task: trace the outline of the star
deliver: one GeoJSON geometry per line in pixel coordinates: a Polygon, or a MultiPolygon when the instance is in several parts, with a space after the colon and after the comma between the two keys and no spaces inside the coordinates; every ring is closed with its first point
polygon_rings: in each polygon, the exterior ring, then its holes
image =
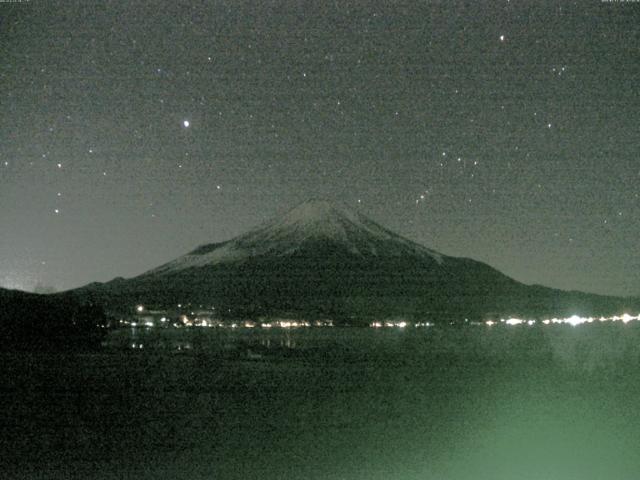
{"type": "Polygon", "coordinates": [[[183,125],[185,128],[189,128],[190,126],[190,122],[189,120],[185,120],[183,121],[183,125]]]}
{"type": "Polygon", "coordinates": [[[504,42],[505,38],[505,35],[500,35],[500,36],[499,38],[501,42],[504,42]]]}

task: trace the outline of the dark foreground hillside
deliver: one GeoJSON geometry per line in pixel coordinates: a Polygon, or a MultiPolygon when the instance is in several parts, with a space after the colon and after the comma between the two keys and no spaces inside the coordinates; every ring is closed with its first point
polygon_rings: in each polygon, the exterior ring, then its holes
{"type": "Polygon", "coordinates": [[[255,361],[194,348],[187,354],[152,348],[106,351],[100,354],[51,354],[5,355],[0,359],[1,405],[0,465],[4,478],[25,479],[273,479],[532,480],[542,478],[553,480],[637,479],[640,463],[636,447],[640,441],[640,414],[636,406],[640,385],[640,327],[620,324],[583,326],[436,329],[416,330],[330,329],[281,333],[294,352],[285,356],[277,352],[255,361]]]}
{"type": "Polygon", "coordinates": [[[106,332],[106,319],[102,308],[88,303],[81,303],[72,299],[0,289],[0,348],[12,350],[40,350],[81,349],[98,347],[106,332]]]}

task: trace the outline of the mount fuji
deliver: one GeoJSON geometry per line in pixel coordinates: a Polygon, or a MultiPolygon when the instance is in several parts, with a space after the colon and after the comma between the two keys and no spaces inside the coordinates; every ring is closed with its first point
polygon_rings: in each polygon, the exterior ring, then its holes
{"type": "Polygon", "coordinates": [[[133,278],[91,284],[64,294],[103,304],[108,310],[123,311],[139,303],[167,308],[180,304],[215,306],[224,316],[248,318],[290,316],[310,318],[332,318],[337,321],[353,322],[390,317],[442,320],[479,319],[501,315],[541,316],[550,315],[619,313],[631,300],[525,285],[478,261],[444,255],[394,233],[361,214],[322,200],[312,200],[298,206],[284,215],[228,241],[203,245],[176,259],[133,278]]]}

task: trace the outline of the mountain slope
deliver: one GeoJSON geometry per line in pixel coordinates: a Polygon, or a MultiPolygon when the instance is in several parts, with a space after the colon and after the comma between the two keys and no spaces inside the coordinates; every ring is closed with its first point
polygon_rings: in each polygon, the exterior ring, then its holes
{"type": "Polygon", "coordinates": [[[523,285],[481,262],[443,255],[393,233],[362,215],[323,201],[310,201],[300,205],[282,217],[274,219],[247,233],[225,242],[204,245],[181,257],[132,279],[119,279],[103,284],[93,284],[71,293],[105,304],[111,309],[128,309],[138,303],[168,307],[187,303],[217,307],[217,312],[234,317],[288,315],[307,317],[328,317],[347,320],[396,316],[439,319],[483,318],[489,315],[546,315],[618,313],[628,300],[523,285]]]}
{"type": "Polygon", "coordinates": [[[325,201],[309,201],[300,205],[281,218],[277,218],[253,230],[230,241],[200,246],[190,253],[143,275],[164,275],[195,267],[200,267],[255,258],[267,255],[281,257],[299,254],[310,244],[321,241],[334,244],[352,254],[360,257],[392,255],[399,256],[407,254],[430,258],[442,263],[442,255],[403,238],[384,228],[358,213],[339,209],[325,201]]]}

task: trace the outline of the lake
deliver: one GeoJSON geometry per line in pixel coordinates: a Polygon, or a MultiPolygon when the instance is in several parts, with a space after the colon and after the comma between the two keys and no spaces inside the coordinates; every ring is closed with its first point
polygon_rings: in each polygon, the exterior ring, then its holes
{"type": "Polygon", "coordinates": [[[365,328],[236,329],[227,328],[129,329],[112,332],[101,352],[66,354],[2,354],[1,373],[2,382],[0,456],[3,477],[21,479],[358,479],[492,479],[636,479],[640,468],[640,408],[640,325],[626,324],[523,326],[485,326],[375,329],[365,328]]]}

